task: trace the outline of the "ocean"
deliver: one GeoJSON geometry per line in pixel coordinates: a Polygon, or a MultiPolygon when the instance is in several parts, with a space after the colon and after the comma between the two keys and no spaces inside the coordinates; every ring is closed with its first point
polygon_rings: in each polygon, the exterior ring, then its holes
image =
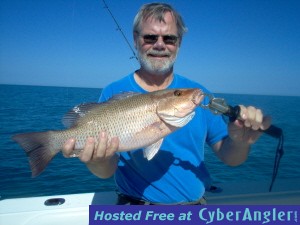
{"type": "MultiPolygon", "coordinates": [[[[66,159],[60,153],[55,157],[41,175],[35,178],[31,178],[31,173],[27,158],[24,152],[16,143],[12,141],[11,136],[18,133],[34,131],[58,130],[64,128],[61,122],[63,115],[75,105],[85,102],[97,102],[102,88],[78,88],[8,85],[0,85],[0,162],[0,199],[52,195],[108,191],[115,190],[114,179],[100,179],[91,174],[85,166],[76,158],[66,159]]],[[[281,161],[277,178],[287,178],[291,179],[300,177],[300,124],[299,120],[300,114],[300,97],[284,96],[245,95],[237,94],[216,94],[216,96],[225,98],[228,103],[232,105],[240,104],[257,106],[262,109],[264,113],[272,116],[274,125],[282,128],[284,132],[284,148],[285,152],[281,161]]],[[[219,184],[234,181],[240,182],[247,181],[271,181],[275,154],[278,140],[264,134],[253,146],[247,161],[238,167],[229,167],[220,162],[209,148],[205,147],[205,161],[214,183],[219,184]]]]}

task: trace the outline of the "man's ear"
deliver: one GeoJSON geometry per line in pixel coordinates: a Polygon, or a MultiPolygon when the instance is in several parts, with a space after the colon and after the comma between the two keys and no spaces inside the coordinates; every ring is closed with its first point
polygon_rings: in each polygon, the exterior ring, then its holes
{"type": "Polygon", "coordinates": [[[178,47],[180,47],[182,42],[182,36],[181,38],[180,36],[179,41],[178,47]]]}
{"type": "Polygon", "coordinates": [[[134,46],[136,50],[137,48],[138,34],[136,31],[134,32],[133,32],[134,46]]]}

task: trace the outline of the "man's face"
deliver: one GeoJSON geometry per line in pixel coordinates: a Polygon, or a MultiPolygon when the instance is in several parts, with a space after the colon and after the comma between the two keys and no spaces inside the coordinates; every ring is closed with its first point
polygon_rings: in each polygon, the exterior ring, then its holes
{"type": "Polygon", "coordinates": [[[153,73],[159,75],[163,75],[168,72],[172,70],[174,62],[175,62],[178,50],[179,50],[180,40],[177,33],[177,29],[176,24],[171,13],[167,12],[164,18],[166,23],[157,21],[150,17],[146,21],[142,21],[140,25],[140,29],[139,33],[134,33],[135,46],[137,50],[139,60],[142,68],[148,72],[153,73]]]}

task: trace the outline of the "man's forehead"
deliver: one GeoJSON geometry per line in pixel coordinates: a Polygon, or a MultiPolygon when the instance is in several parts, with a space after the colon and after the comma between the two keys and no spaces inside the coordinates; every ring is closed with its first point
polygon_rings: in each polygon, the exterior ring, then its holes
{"type": "Polygon", "coordinates": [[[177,28],[176,24],[175,19],[171,13],[165,13],[163,17],[159,18],[160,17],[151,16],[144,20],[140,25],[140,31],[145,31],[150,32],[148,31],[160,32],[175,33],[177,32],[177,28]]]}
{"type": "Polygon", "coordinates": [[[163,13],[165,14],[157,15],[149,15],[143,18],[142,22],[150,23],[154,22],[158,22],[167,23],[175,22],[175,18],[173,14],[174,13],[168,12],[163,13]]]}

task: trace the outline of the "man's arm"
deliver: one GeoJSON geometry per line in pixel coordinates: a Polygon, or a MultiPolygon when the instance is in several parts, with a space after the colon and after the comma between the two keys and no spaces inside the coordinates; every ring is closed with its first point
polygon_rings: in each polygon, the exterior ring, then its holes
{"type": "Polygon", "coordinates": [[[241,164],[247,159],[250,149],[251,144],[255,143],[262,134],[261,130],[264,130],[269,128],[271,124],[271,117],[264,117],[260,109],[257,109],[251,106],[248,107],[240,106],[241,108],[239,119],[233,122],[228,124],[228,130],[229,136],[225,139],[217,143],[212,147],[217,156],[226,164],[232,166],[236,166],[241,164]]]}

